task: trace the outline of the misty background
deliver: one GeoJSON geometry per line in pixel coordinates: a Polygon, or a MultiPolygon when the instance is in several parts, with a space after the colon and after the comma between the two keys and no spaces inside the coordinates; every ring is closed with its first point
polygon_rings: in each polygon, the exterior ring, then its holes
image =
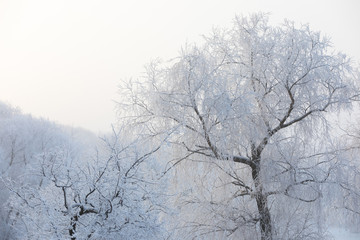
{"type": "Polygon", "coordinates": [[[202,43],[202,34],[206,34],[215,26],[225,27],[231,25],[235,14],[247,14],[260,11],[271,13],[270,21],[275,24],[281,23],[285,17],[297,23],[309,23],[311,28],[331,37],[334,47],[350,56],[356,62],[360,62],[360,14],[360,2],[355,0],[319,1],[288,1],[284,0],[266,1],[225,0],[219,1],[167,1],[163,0],[149,1],[97,1],[79,0],[75,1],[23,0],[0,0],[0,100],[21,108],[24,113],[30,113],[34,116],[45,118],[58,123],[88,129],[97,133],[109,131],[111,123],[115,122],[114,100],[122,99],[117,92],[117,86],[121,80],[135,79],[141,77],[144,71],[144,66],[154,59],[158,58],[166,60],[178,55],[178,50],[187,43],[202,43]]]}

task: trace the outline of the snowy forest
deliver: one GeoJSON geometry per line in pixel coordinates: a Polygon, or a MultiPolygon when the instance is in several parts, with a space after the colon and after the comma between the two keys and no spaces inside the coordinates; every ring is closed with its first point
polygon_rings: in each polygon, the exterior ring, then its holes
{"type": "Polygon", "coordinates": [[[117,121],[106,135],[99,136],[87,130],[65,126],[25,114],[19,108],[0,102],[0,239],[142,239],[147,240],[178,239],[303,240],[335,239],[330,230],[338,228],[356,233],[360,233],[360,129],[357,118],[360,96],[358,67],[344,54],[333,48],[330,40],[308,26],[286,21],[278,25],[270,25],[268,15],[259,13],[248,16],[236,16],[230,28],[215,28],[203,38],[203,44],[186,44],[173,59],[163,61],[157,60],[146,65],[146,75],[142,78],[119,82],[119,99],[116,103],[117,121]]]}

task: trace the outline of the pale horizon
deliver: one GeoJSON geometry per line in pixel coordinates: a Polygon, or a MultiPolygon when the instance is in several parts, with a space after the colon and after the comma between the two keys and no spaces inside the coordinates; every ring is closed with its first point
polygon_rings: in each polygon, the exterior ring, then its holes
{"type": "Polygon", "coordinates": [[[179,1],[175,2],[165,1],[139,1],[133,2],[111,1],[51,1],[45,0],[23,1],[1,0],[0,5],[0,101],[19,107],[23,112],[54,121],[60,124],[88,129],[96,133],[110,131],[110,125],[116,121],[114,100],[118,100],[117,87],[120,81],[141,76],[144,71],[144,66],[153,59],[160,58],[165,60],[176,57],[181,47],[187,43],[200,42],[202,35],[209,34],[213,26],[230,27],[236,14],[247,14],[261,11],[270,13],[270,22],[276,24],[281,23],[285,18],[293,21],[297,24],[309,24],[312,29],[320,31],[332,40],[335,50],[344,52],[352,58],[356,63],[360,63],[360,30],[358,26],[360,22],[360,2],[356,1],[270,1],[179,1]]]}

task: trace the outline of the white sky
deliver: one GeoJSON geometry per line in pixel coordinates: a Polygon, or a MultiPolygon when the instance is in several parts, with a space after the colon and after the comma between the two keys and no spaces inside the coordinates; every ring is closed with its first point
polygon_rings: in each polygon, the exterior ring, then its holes
{"type": "Polygon", "coordinates": [[[312,28],[320,31],[331,37],[335,47],[353,57],[355,61],[360,61],[360,1],[356,0],[263,0],[222,0],[218,1],[208,0],[126,0],[0,0],[0,100],[21,108],[23,112],[47,118],[62,124],[89,129],[96,133],[109,130],[110,124],[115,122],[115,115],[113,99],[118,99],[117,86],[122,79],[136,78],[144,72],[144,65],[156,58],[168,59],[176,56],[182,45],[188,42],[200,42],[202,34],[208,34],[213,26],[231,26],[235,14],[246,14],[259,11],[270,12],[272,22],[279,23],[285,18],[301,23],[309,23],[312,28]]]}

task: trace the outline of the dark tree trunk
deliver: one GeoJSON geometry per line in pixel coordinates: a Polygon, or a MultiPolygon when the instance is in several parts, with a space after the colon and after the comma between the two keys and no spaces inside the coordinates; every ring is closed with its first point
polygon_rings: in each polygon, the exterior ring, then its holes
{"type": "Polygon", "coordinates": [[[259,176],[260,170],[260,160],[256,161],[256,165],[252,167],[252,176],[255,186],[257,192],[256,193],[255,197],[260,218],[261,240],[271,240],[273,239],[272,234],[272,225],[270,212],[268,206],[267,196],[264,194],[259,176]]]}
{"type": "Polygon", "coordinates": [[[72,217],[71,220],[71,229],[70,227],[69,232],[71,239],[72,240],[76,240],[76,237],[74,236],[76,231],[76,224],[78,220],[78,216],[76,215],[72,217]]]}
{"type": "Polygon", "coordinates": [[[270,211],[269,211],[267,203],[267,199],[263,194],[259,194],[256,196],[256,200],[258,209],[260,216],[261,239],[262,240],[272,240],[272,228],[270,211]]]}

